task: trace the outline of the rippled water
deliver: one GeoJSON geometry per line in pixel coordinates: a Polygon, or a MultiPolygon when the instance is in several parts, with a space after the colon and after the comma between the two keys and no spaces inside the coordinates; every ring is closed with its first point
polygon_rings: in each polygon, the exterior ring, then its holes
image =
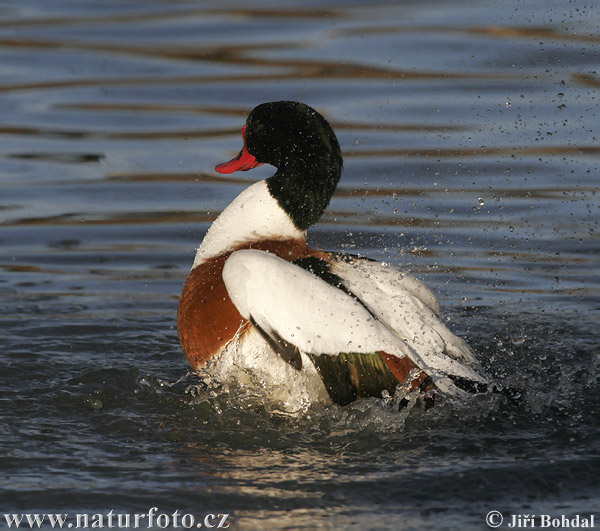
{"type": "Polygon", "coordinates": [[[229,513],[234,528],[486,528],[485,515],[492,509],[511,514],[598,515],[599,434],[598,311],[600,305],[598,221],[600,62],[600,9],[590,1],[350,3],[333,0],[310,3],[151,1],[5,0],[0,7],[0,235],[1,417],[2,512],[135,513],[157,506],[162,512],[229,513]],[[518,405],[485,395],[462,404],[443,400],[432,410],[395,411],[389,400],[367,400],[344,407],[314,407],[300,418],[282,414],[255,389],[210,389],[190,373],[175,332],[178,297],[198,244],[211,221],[250,181],[269,176],[269,166],[223,179],[211,169],[238,151],[244,115],[257,103],[279,99],[302,100],[323,112],[337,131],[346,161],[342,183],[321,223],[311,231],[310,242],[331,249],[363,253],[413,271],[438,293],[451,327],[470,341],[487,371],[502,384],[525,389],[518,405]]]}

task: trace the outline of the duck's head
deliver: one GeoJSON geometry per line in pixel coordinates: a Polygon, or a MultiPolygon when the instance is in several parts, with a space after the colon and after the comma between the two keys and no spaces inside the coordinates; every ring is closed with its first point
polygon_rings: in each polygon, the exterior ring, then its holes
{"type": "Polygon", "coordinates": [[[228,162],[216,166],[216,172],[230,173],[240,170],[245,171],[266,163],[277,167],[277,172],[267,180],[269,191],[300,229],[304,230],[318,221],[331,199],[341,175],[342,157],[338,141],[330,125],[318,112],[303,103],[288,101],[263,103],[251,111],[242,130],[244,145],[237,157],[228,162]]]}

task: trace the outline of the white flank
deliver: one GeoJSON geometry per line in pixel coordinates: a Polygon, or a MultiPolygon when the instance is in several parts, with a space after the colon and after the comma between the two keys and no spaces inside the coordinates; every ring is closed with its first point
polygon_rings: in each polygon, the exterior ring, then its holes
{"type": "Polygon", "coordinates": [[[234,248],[237,244],[267,239],[278,239],[287,238],[304,239],[307,231],[302,231],[296,227],[289,216],[279,205],[269,192],[266,181],[262,180],[253,184],[236,197],[223,211],[210,227],[196,254],[192,269],[208,259],[216,256],[229,249],[234,248]]]}
{"type": "Polygon", "coordinates": [[[298,371],[272,350],[263,337],[254,327],[244,333],[242,338],[237,336],[229,342],[220,354],[211,360],[201,370],[220,383],[238,388],[246,387],[254,392],[264,393],[277,408],[288,413],[297,413],[305,411],[313,404],[330,404],[330,399],[322,380],[311,360],[302,352],[302,370],[298,371]]]}

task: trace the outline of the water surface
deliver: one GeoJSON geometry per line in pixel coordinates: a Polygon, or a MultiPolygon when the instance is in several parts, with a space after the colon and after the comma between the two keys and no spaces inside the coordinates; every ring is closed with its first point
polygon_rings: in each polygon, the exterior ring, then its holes
{"type": "Polygon", "coordinates": [[[599,430],[598,309],[600,305],[598,221],[600,62],[600,9],[583,1],[479,2],[280,2],[221,2],[7,0],[0,7],[0,306],[2,377],[2,512],[135,513],[157,506],[164,513],[229,513],[234,528],[486,528],[485,515],[492,509],[511,514],[598,515],[599,430]],[[285,416],[256,389],[208,389],[189,371],[175,332],[178,298],[196,248],[212,220],[250,182],[270,175],[269,166],[224,178],[212,168],[237,152],[244,116],[258,103],[279,99],[302,100],[325,114],[337,132],[345,157],[345,174],[327,213],[309,235],[312,245],[369,255],[413,272],[437,292],[450,326],[470,341],[487,372],[502,384],[525,389],[519,405],[484,395],[465,404],[442,400],[435,409],[397,412],[389,400],[367,400],[344,407],[313,407],[303,417],[285,416]]]}

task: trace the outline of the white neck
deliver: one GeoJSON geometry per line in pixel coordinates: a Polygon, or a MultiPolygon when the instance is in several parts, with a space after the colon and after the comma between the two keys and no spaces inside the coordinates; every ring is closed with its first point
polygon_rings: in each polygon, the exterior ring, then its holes
{"type": "Polygon", "coordinates": [[[263,180],[255,183],[241,193],[227,206],[210,227],[197,251],[192,269],[196,267],[208,259],[216,256],[245,242],[273,239],[305,239],[306,233],[295,226],[291,219],[269,192],[266,181],[263,180]]]}

